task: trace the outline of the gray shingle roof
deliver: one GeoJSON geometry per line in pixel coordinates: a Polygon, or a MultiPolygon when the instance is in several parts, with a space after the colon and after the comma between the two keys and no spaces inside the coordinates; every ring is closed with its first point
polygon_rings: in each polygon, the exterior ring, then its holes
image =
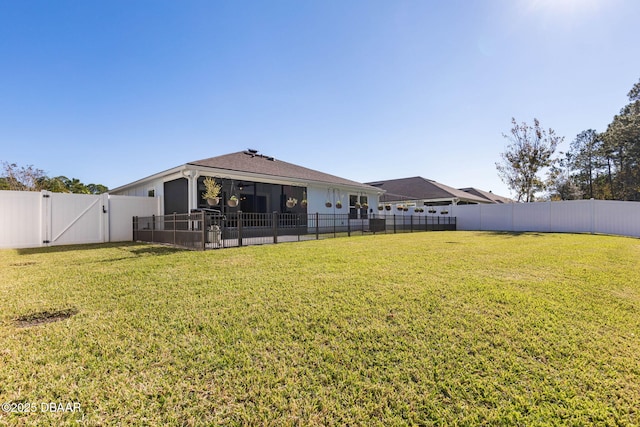
{"type": "Polygon", "coordinates": [[[387,191],[381,200],[388,201],[446,199],[456,198],[467,201],[481,203],[488,203],[487,199],[453,188],[435,181],[423,178],[418,176],[418,177],[405,178],[367,183],[368,184],[387,191]],[[399,197],[394,199],[393,197],[399,197]]]}
{"type": "Polygon", "coordinates": [[[508,203],[514,203],[514,200],[509,198],[497,195],[491,192],[488,192],[471,187],[466,188],[462,188],[459,190],[481,197],[499,204],[508,203]]]}
{"type": "Polygon", "coordinates": [[[314,170],[282,161],[266,155],[259,154],[254,150],[248,150],[229,154],[195,161],[187,163],[189,165],[214,168],[238,172],[253,173],[278,177],[282,177],[305,181],[312,181],[336,185],[341,185],[355,187],[360,187],[364,190],[370,191],[375,189],[368,185],[314,170]]]}

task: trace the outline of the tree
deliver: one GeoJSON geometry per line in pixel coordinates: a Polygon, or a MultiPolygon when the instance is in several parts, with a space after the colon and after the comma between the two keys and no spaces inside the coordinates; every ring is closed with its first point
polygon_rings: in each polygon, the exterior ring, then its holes
{"type": "Polygon", "coordinates": [[[568,169],[563,162],[559,162],[559,165],[551,165],[549,172],[549,176],[547,181],[548,199],[553,201],[568,200],[574,200],[582,198],[582,193],[572,176],[570,176],[568,169]]]}
{"type": "Polygon", "coordinates": [[[603,150],[608,163],[612,197],[623,200],[640,200],[640,81],[633,86],[628,96],[631,103],[622,108],[619,114],[615,116],[603,135],[603,150]]]}
{"type": "Polygon", "coordinates": [[[570,150],[567,154],[567,165],[570,172],[572,172],[571,177],[581,194],[581,198],[595,198],[597,193],[596,182],[596,178],[602,170],[604,165],[603,163],[602,138],[595,130],[589,129],[578,134],[570,146],[570,150]]]}
{"type": "Polygon", "coordinates": [[[564,137],[558,137],[552,129],[545,130],[541,127],[538,119],[534,118],[534,126],[529,126],[525,122],[518,124],[515,118],[512,118],[512,128],[509,135],[503,134],[510,142],[505,152],[501,153],[502,161],[495,164],[501,178],[516,195],[517,201],[531,202],[535,200],[535,194],[545,189],[545,183],[539,175],[543,169],[552,166],[555,161],[552,157],[558,145],[563,141],[564,137]]]}
{"type": "Polygon", "coordinates": [[[14,163],[9,163],[3,160],[2,165],[2,172],[3,176],[0,184],[0,188],[2,189],[18,191],[37,191],[37,184],[38,180],[45,176],[44,171],[31,165],[19,167],[14,163]]]}
{"type": "Polygon", "coordinates": [[[3,161],[0,179],[0,190],[33,191],[40,191],[44,190],[54,192],[76,193],[83,194],[101,194],[109,191],[106,186],[99,184],[91,184],[85,185],[79,179],[73,178],[70,179],[64,176],[60,176],[51,178],[45,175],[44,171],[36,168],[30,165],[25,167],[20,167],[16,164],[3,161]]]}

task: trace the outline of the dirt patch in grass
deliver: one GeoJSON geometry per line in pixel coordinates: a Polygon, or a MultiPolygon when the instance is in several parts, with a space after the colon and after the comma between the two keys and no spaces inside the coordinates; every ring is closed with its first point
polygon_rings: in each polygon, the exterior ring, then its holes
{"type": "Polygon", "coordinates": [[[38,264],[34,261],[27,261],[25,262],[19,262],[8,264],[11,266],[17,267],[22,266],[26,266],[38,264]]]}
{"type": "Polygon", "coordinates": [[[14,321],[17,327],[22,328],[26,328],[59,321],[67,319],[79,312],[76,308],[68,308],[66,309],[50,311],[45,311],[29,314],[15,318],[14,321]]]}

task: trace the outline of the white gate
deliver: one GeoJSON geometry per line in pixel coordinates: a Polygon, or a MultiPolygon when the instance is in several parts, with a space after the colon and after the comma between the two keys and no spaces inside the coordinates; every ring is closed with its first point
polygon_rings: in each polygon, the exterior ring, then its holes
{"type": "Polygon", "coordinates": [[[61,193],[53,193],[44,191],[43,196],[43,244],[52,245],[95,243],[108,242],[109,218],[107,214],[108,200],[108,195],[88,195],[61,193]]]}

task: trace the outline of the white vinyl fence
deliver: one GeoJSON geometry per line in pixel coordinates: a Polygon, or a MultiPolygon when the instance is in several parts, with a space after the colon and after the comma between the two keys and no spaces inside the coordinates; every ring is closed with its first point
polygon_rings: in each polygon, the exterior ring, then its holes
{"type": "Polygon", "coordinates": [[[138,215],[158,215],[160,206],[160,198],[129,197],[104,194],[100,195],[89,195],[43,192],[0,191],[0,248],[22,248],[61,245],[126,241],[132,241],[132,217],[138,215]]]}
{"type": "Polygon", "coordinates": [[[572,201],[479,205],[466,205],[448,206],[449,215],[457,217],[457,230],[466,230],[554,232],[597,233],[640,237],[640,202],[607,201],[597,200],[578,200],[572,201]]]}

